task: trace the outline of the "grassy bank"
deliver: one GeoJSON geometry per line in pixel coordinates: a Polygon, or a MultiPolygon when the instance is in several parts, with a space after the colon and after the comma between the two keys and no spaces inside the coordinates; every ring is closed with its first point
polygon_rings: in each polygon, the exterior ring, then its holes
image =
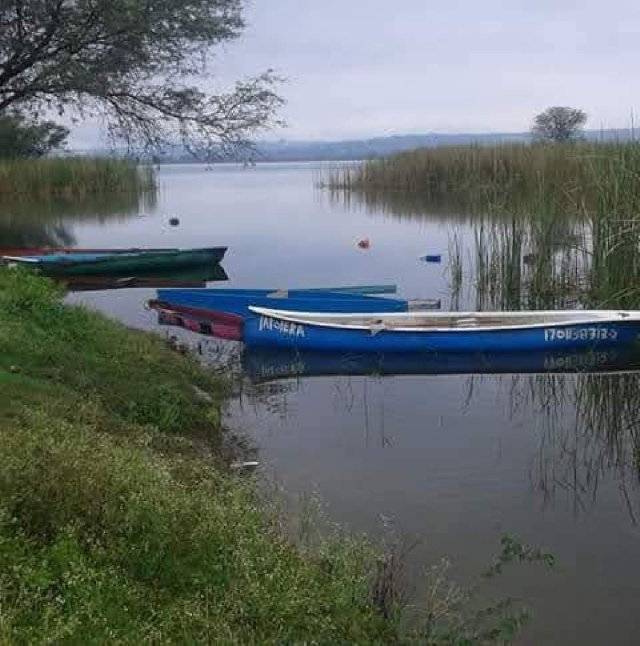
{"type": "Polygon", "coordinates": [[[156,191],[155,173],[151,167],[139,167],[133,162],[121,159],[81,157],[72,158],[61,157],[32,160],[0,160],[0,199],[9,201],[19,199],[53,199],[67,201],[75,201],[92,196],[99,196],[119,193],[150,194],[156,191]]]}
{"type": "Polygon", "coordinates": [[[259,499],[252,484],[225,469],[227,443],[220,423],[226,383],[179,354],[169,351],[160,339],[130,331],[82,309],[63,306],[50,283],[18,272],[0,270],[0,502],[0,643],[206,642],[217,643],[392,643],[395,638],[395,623],[376,612],[371,601],[370,551],[364,544],[345,540],[325,542],[311,553],[295,547],[283,537],[276,515],[259,499]]]}
{"type": "MultiPolygon", "coordinates": [[[[277,499],[260,492],[256,481],[228,467],[247,446],[221,427],[229,381],[169,348],[161,338],[127,329],[83,308],[63,306],[59,293],[50,282],[18,270],[0,269],[0,603],[0,643],[55,643],[376,644],[508,644],[529,616],[519,603],[507,599],[488,606],[477,602],[478,586],[464,591],[448,581],[444,565],[427,571],[430,593],[413,620],[403,610],[398,575],[406,554],[397,542],[380,548],[337,531],[319,532],[315,517],[303,513],[297,533],[291,516],[284,517],[277,499]]],[[[490,581],[512,562],[552,562],[550,555],[505,537],[501,552],[482,579],[490,581]]]]}

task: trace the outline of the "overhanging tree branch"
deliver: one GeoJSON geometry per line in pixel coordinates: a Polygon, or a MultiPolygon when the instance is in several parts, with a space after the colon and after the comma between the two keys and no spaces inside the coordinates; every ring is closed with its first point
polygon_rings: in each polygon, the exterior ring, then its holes
{"type": "Polygon", "coordinates": [[[238,37],[244,26],[241,14],[244,0],[0,0],[0,114],[9,110],[35,114],[44,109],[95,111],[103,116],[112,134],[134,146],[154,147],[178,139],[190,148],[217,152],[235,147],[247,150],[249,139],[259,131],[280,124],[274,116],[283,102],[275,91],[280,80],[271,70],[238,84],[230,92],[214,94],[184,83],[181,79],[204,72],[205,62],[216,46],[238,37]]]}

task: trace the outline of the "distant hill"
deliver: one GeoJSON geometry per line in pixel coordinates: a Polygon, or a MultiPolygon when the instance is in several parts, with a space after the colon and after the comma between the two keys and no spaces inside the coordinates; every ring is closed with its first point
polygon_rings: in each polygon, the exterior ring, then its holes
{"type": "Polygon", "coordinates": [[[386,156],[408,150],[442,146],[463,145],[472,143],[491,144],[508,141],[528,141],[531,137],[526,133],[459,134],[435,134],[400,135],[340,141],[287,141],[262,143],[258,144],[259,155],[265,161],[342,160],[367,159],[386,156]]]}
{"type": "MultiPolygon", "coordinates": [[[[271,162],[324,161],[364,160],[382,157],[413,149],[472,144],[489,145],[511,142],[531,142],[531,135],[527,131],[518,133],[486,133],[442,134],[434,133],[384,136],[375,138],[332,141],[296,141],[258,142],[255,161],[271,162]]],[[[203,157],[194,157],[178,144],[157,153],[153,156],[155,162],[164,163],[185,163],[207,160],[203,157]]],[[[634,133],[629,129],[585,130],[585,137],[592,141],[627,141],[633,137],[638,138],[638,133],[634,133]]],[[[241,159],[225,159],[225,161],[245,161],[241,159]]],[[[107,151],[94,151],[99,154],[107,151]]]]}
{"type": "MultiPolygon", "coordinates": [[[[299,141],[263,142],[258,145],[259,157],[264,161],[288,161],[357,160],[388,156],[400,152],[414,149],[473,144],[488,145],[510,142],[531,142],[531,135],[527,132],[514,133],[421,134],[411,135],[401,135],[352,140],[311,142],[299,141]]],[[[633,137],[630,129],[585,130],[585,137],[589,140],[596,141],[629,140],[633,137]]]]}

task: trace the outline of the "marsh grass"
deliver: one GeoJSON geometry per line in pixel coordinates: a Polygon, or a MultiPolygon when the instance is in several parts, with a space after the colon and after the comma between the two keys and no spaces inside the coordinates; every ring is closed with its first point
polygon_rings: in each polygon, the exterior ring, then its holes
{"type": "Polygon", "coordinates": [[[463,253],[463,243],[458,233],[454,233],[449,239],[448,250],[448,262],[447,269],[450,279],[450,285],[452,301],[458,300],[463,283],[464,264],[463,253]]]}
{"type": "Polygon", "coordinates": [[[391,203],[398,194],[408,201],[415,196],[424,204],[437,203],[451,203],[461,199],[466,206],[487,205],[495,210],[521,203],[530,204],[533,195],[562,212],[573,214],[591,206],[602,196],[602,189],[637,183],[640,166],[640,143],[580,143],[561,145],[502,144],[495,146],[476,145],[422,149],[402,153],[388,158],[369,161],[357,166],[331,170],[321,183],[328,188],[347,191],[367,196],[385,196],[391,203]]]}
{"type": "Polygon", "coordinates": [[[11,201],[56,200],[60,202],[75,202],[91,196],[112,195],[118,193],[151,194],[156,192],[156,182],[154,170],[149,166],[139,166],[130,160],[92,157],[54,157],[34,160],[0,160],[0,202],[11,201]]]}
{"type": "Polygon", "coordinates": [[[451,204],[452,221],[464,221],[474,230],[475,246],[468,251],[475,260],[470,269],[477,284],[478,307],[519,308],[559,307],[572,302],[599,306],[632,307],[640,301],[640,142],[595,143],[579,142],[565,145],[506,144],[495,146],[446,147],[413,151],[347,168],[332,170],[323,182],[335,195],[349,195],[349,200],[366,204],[403,217],[431,217],[441,211],[443,202],[451,204]]]}

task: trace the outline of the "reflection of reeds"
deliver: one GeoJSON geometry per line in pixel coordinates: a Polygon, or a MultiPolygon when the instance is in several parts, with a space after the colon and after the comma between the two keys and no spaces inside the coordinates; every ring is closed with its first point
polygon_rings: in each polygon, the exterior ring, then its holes
{"type": "Polygon", "coordinates": [[[541,425],[540,445],[533,472],[534,485],[550,499],[560,490],[570,495],[575,513],[588,509],[595,503],[600,485],[615,474],[626,507],[633,523],[637,522],[637,508],[629,494],[630,489],[638,484],[640,473],[638,425],[640,421],[640,406],[636,397],[640,386],[640,373],[623,374],[582,374],[572,377],[546,377],[514,378],[511,388],[511,395],[523,410],[527,402],[541,425]]]}
{"type": "MultiPolygon", "coordinates": [[[[640,143],[584,144],[561,146],[526,145],[476,146],[415,151],[330,174],[326,182],[338,196],[342,191],[351,200],[400,217],[430,217],[434,212],[458,225],[461,221],[470,226],[470,234],[460,238],[459,227],[450,235],[448,272],[453,304],[467,279],[478,309],[560,309],[576,307],[597,307],[634,309],[640,307],[640,143]],[[468,255],[471,264],[462,272],[462,256],[468,255]]],[[[530,405],[543,428],[535,476],[535,485],[549,497],[559,490],[570,491],[576,510],[589,506],[595,499],[600,482],[614,473],[633,522],[637,512],[629,487],[640,480],[640,373],[633,374],[515,377],[510,381],[509,397],[514,406],[530,405]]]]}
{"type": "Polygon", "coordinates": [[[156,192],[130,191],[99,195],[86,195],[71,201],[56,199],[0,199],[0,246],[9,247],[51,246],[71,246],[75,242],[68,225],[82,221],[103,222],[120,218],[127,218],[142,211],[154,209],[156,202],[156,192]]]}

